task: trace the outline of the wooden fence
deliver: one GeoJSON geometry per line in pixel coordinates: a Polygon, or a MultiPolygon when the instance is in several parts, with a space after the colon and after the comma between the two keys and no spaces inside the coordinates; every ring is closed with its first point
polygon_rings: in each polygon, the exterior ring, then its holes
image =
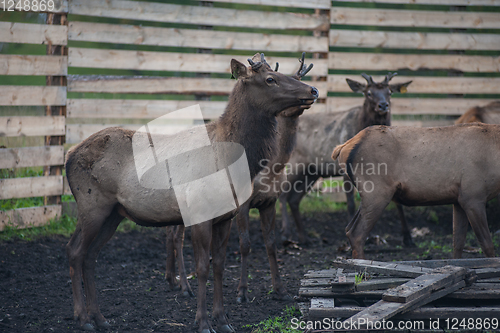
{"type": "MultiPolygon", "coordinates": [[[[243,61],[256,52],[265,52],[269,63],[279,61],[281,72],[290,74],[298,68],[297,59],[303,50],[313,55],[314,68],[311,73],[322,98],[309,112],[338,112],[362,103],[362,97],[349,92],[345,77],[362,80],[360,73],[365,72],[379,79],[389,71],[399,71],[395,82],[413,81],[407,94],[393,97],[394,124],[423,126],[448,123],[472,106],[485,104],[500,97],[500,0],[345,0],[341,2],[325,0],[231,0],[154,2],[115,0],[53,0],[54,11],[45,15],[46,24],[24,23],[1,16],[0,43],[46,44],[47,54],[0,54],[0,75],[29,76],[47,76],[46,84],[37,86],[2,85],[1,106],[46,105],[46,115],[37,117],[18,114],[0,117],[0,136],[45,136],[45,147],[0,148],[0,169],[45,166],[44,177],[0,179],[0,200],[40,196],[47,197],[44,206],[0,212],[0,230],[8,224],[24,227],[43,224],[62,212],[61,194],[71,194],[63,179],[64,146],[80,142],[94,132],[109,126],[119,126],[135,129],[155,118],[193,104],[199,104],[205,116],[213,120],[222,113],[234,81],[229,80],[229,64],[231,57],[243,61]]],[[[176,126],[186,126],[181,120],[176,126]]]]}

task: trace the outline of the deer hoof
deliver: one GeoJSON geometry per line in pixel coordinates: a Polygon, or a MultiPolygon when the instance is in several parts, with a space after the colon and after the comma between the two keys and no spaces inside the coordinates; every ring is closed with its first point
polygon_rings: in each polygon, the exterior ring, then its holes
{"type": "Polygon", "coordinates": [[[189,297],[193,297],[195,296],[193,292],[191,290],[187,290],[183,292],[183,296],[189,298],[189,297]]]}
{"type": "Polygon", "coordinates": [[[95,329],[93,325],[89,323],[85,323],[87,324],[82,325],[82,330],[87,331],[95,331],[95,329]]]}
{"type": "Polygon", "coordinates": [[[280,299],[282,301],[288,302],[293,301],[293,299],[290,295],[286,294],[285,294],[281,296],[280,299]]]}
{"type": "Polygon", "coordinates": [[[244,303],[248,302],[248,300],[246,296],[244,295],[240,296],[237,297],[237,302],[240,303],[244,303]]]}
{"type": "Polygon", "coordinates": [[[211,328],[209,329],[204,329],[200,332],[203,333],[216,333],[216,331],[211,328]]]}
{"type": "Polygon", "coordinates": [[[99,324],[98,325],[99,328],[104,329],[109,329],[111,328],[111,324],[107,321],[105,321],[99,324]]]}
{"type": "Polygon", "coordinates": [[[223,325],[220,329],[221,332],[224,333],[234,333],[235,331],[232,327],[231,325],[227,324],[225,325],[223,325]]]}

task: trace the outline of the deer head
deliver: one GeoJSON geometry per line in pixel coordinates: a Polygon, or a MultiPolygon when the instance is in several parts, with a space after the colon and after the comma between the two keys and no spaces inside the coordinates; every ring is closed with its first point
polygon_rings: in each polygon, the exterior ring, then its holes
{"type": "Polygon", "coordinates": [[[291,108],[297,108],[303,110],[310,108],[319,96],[318,90],[298,80],[307,73],[313,66],[305,67],[303,57],[301,61],[301,67],[297,73],[291,77],[280,73],[272,69],[266,61],[263,53],[254,55],[253,59],[248,59],[250,66],[246,66],[235,59],[231,59],[231,69],[232,75],[239,81],[235,87],[241,93],[247,97],[246,100],[253,104],[254,108],[271,113],[274,117],[280,114],[285,110],[291,108]]]}
{"type": "Polygon", "coordinates": [[[381,115],[387,114],[390,110],[391,103],[390,98],[393,92],[398,92],[405,93],[408,85],[413,81],[396,84],[389,84],[389,81],[398,73],[388,73],[382,82],[378,83],[374,81],[372,77],[362,72],[363,79],[364,77],[368,84],[363,84],[350,79],[346,79],[347,82],[352,91],[363,93],[365,97],[365,105],[369,105],[369,109],[381,115]]]}

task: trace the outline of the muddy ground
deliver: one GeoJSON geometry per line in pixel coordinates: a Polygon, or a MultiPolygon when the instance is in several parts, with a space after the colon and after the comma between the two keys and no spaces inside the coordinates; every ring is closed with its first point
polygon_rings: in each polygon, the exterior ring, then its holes
{"type": "MultiPolygon", "coordinates": [[[[170,291],[164,279],[165,261],[165,234],[163,229],[142,228],[130,232],[116,234],[99,255],[97,267],[97,287],[100,294],[100,304],[102,312],[112,325],[112,332],[195,332],[194,320],[196,308],[196,298],[184,299],[178,291],[170,291]]],[[[0,243],[0,332],[81,332],[73,320],[71,286],[64,247],[68,239],[57,236],[29,242],[19,240],[0,243]]],[[[240,305],[236,301],[236,289],[238,284],[240,259],[237,233],[233,225],[227,256],[224,289],[225,304],[231,321],[237,332],[251,332],[252,328],[244,327],[281,314],[286,305],[294,305],[276,300],[271,292],[271,282],[265,248],[263,244],[258,222],[254,219],[252,225],[252,252],[250,256],[250,303],[240,305]]],[[[368,246],[367,258],[388,261],[395,259],[400,260],[451,258],[451,218],[452,214],[451,207],[406,208],[409,225],[422,231],[428,228],[430,232],[414,240],[423,247],[407,249],[401,247],[400,228],[396,210],[387,210],[371,234],[380,236],[387,244],[368,246]]],[[[331,260],[339,256],[349,257],[350,253],[337,250],[345,248],[346,239],[343,231],[347,221],[347,213],[307,213],[306,223],[313,244],[306,248],[291,245],[285,248],[279,245],[279,254],[282,276],[291,296],[297,295],[301,279],[307,270],[328,268],[331,260]]],[[[488,209],[490,229],[493,233],[500,229],[500,210],[497,204],[490,203],[488,209]]],[[[187,271],[194,272],[193,253],[188,231],[185,248],[187,271]]],[[[463,257],[484,257],[477,250],[478,245],[475,237],[468,237],[469,251],[463,257]]],[[[209,285],[209,309],[211,309],[212,289],[213,285],[209,285]]],[[[190,279],[191,284],[196,294],[197,286],[196,279],[190,279]]]]}

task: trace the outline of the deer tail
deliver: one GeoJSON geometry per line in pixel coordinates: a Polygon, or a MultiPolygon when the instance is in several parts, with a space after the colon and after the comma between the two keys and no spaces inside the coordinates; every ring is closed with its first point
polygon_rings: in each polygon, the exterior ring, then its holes
{"type": "Polygon", "coordinates": [[[342,149],[348,144],[349,144],[350,139],[343,144],[339,145],[337,145],[334,149],[332,155],[332,159],[335,160],[339,157],[340,154],[342,149]]]}

